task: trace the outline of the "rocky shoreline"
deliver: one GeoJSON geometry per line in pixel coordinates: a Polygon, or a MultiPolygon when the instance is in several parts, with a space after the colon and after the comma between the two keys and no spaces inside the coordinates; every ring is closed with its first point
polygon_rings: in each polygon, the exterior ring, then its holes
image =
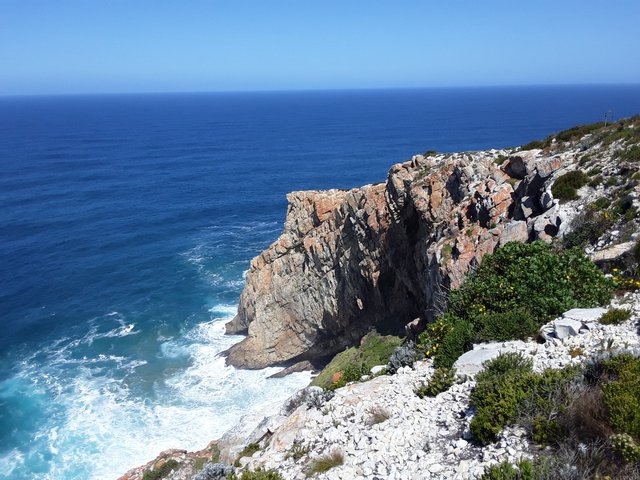
{"type": "MultiPolygon", "coordinates": [[[[181,466],[164,478],[172,480],[195,480],[204,457],[210,464],[213,451],[215,461],[232,465],[248,444],[259,445],[258,449],[249,456],[240,457],[236,465],[252,469],[260,468],[275,469],[287,480],[308,479],[307,465],[314,459],[336,452],[342,454],[343,464],[313,478],[330,480],[359,478],[407,480],[419,479],[447,479],[462,480],[479,478],[490,465],[532,457],[541,449],[528,440],[523,428],[507,427],[500,433],[497,442],[481,447],[472,441],[469,424],[475,414],[468,398],[475,384],[474,378],[483,362],[501,353],[516,352],[531,358],[536,371],[575,365],[620,352],[630,352],[640,356],[640,291],[617,298],[610,307],[630,309],[632,317],[620,325],[602,325],[596,320],[605,310],[600,308],[574,310],[557,320],[579,316],[589,328],[563,338],[551,338],[544,343],[517,341],[480,344],[459,359],[455,366],[458,372],[457,382],[446,391],[432,398],[419,398],[414,391],[434,374],[433,360],[423,360],[399,369],[395,375],[382,375],[338,389],[333,397],[327,398],[319,387],[308,387],[298,392],[283,404],[247,417],[234,429],[199,453],[174,450],[161,453],[157,459],[122,476],[119,480],[141,480],[145,472],[162,467],[167,461],[174,460],[181,466]],[[305,453],[297,459],[296,451],[305,453]]],[[[542,330],[554,329],[555,321],[542,330]]]]}
{"type": "MultiPolygon", "coordinates": [[[[636,118],[615,126],[572,137],[563,134],[526,148],[445,154],[427,153],[391,168],[386,183],[346,191],[298,192],[290,193],[286,224],[281,237],[251,263],[237,316],[227,326],[228,333],[247,333],[247,337],[228,351],[228,362],[248,369],[276,365],[306,368],[358,342],[372,328],[385,333],[401,333],[409,323],[424,325],[442,311],[448,290],[458,287],[485,255],[511,241],[570,242],[579,235],[587,237],[586,254],[612,275],[612,265],[628,263],[639,240],[640,184],[634,163],[619,160],[626,145],[625,128],[637,129],[640,120],[636,118]],[[554,187],[574,171],[585,177],[562,201],[554,197],[554,187]],[[607,218],[610,204],[619,220],[607,218]]],[[[218,463],[252,469],[275,469],[286,479],[305,479],[314,460],[335,456],[336,465],[327,472],[314,474],[321,479],[478,479],[489,465],[532,457],[539,449],[520,427],[505,427],[496,442],[483,446],[473,442],[468,426],[475,413],[468,399],[483,362],[503,352],[518,352],[533,360],[534,371],[560,368],[626,350],[640,356],[640,291],[617,296],[611,306],[629,309],[632,317],[620,325],[603,325],[597,321],[604,309],[573,310],[543,327],[538,340],[478,344],[456,361],[457,378],[452,387],[432,398],[417,396],[414,391],[434,374],[433,359],[421,360],[388,376],[380,367],[366,380],[338,388],[333,396],[315,386],[303,389],[283,404],[249,415],[235,428],[200,452],[168,451],[147,464],[127,472],[119,480],[147,480],[149,471],[169,480],[214,480],[223,477],[218,463]]]]}

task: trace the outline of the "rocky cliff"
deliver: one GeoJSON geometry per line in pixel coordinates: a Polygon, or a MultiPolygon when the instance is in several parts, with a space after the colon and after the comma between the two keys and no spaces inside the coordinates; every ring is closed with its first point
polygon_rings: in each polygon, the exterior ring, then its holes
{"type": "Polygon", "coordinates": [[[605,145],[596,135],[592,134],[572,141],[548,141],[545,148],[502,150],[447,154],[416,155],[411,160],[391,167],[385,184],[370,185],[347,191],[338,190],[295,192],[288,195],[289,206],[283,233],[271,246],[251,262],[237,315],[227,326],[228,333],[248,333],[247,337],[229,351],[228,360],[233,366],[255,368],[327,357],[354,343],[373,327],[382,332],[399,332],[409,322],[418,317],[429,321],[440,308],[447,290],[458,285],[468,271],[480,262],[482,256],[508,241],[549,240],[565,231],[573,211],[552,198],[551,186],[558,176],[574,168],[587,153],[601,161],[611,160],[620,144],[613,142],[605,145]]]}

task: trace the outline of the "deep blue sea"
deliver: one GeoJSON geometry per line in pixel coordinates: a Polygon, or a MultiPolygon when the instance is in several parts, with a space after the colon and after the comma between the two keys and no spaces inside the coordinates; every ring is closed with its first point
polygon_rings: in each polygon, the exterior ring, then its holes
{"type": "Polygon", "coordinates": [[[310,380],[305,372],[274,381],[265,377],[278,370],[236,371],[216,355],[241,338],[223,336],[224,322],[234,315],[248,261],[276,238],[284,222],[287,192],[302,189],[345,188],[384,180],[389,166],[426,150],[453,151],[517,145],[581,123],[600,121],[609,109],[618,118],[640,112],[640,87],[550,87],[267,93],[251,93],[0,98],[0,452],[0,479],[114,479],[131,467],[144,463],[166,448],[200,449],[235,423],[242,414],[286,397],[310,380]]]}

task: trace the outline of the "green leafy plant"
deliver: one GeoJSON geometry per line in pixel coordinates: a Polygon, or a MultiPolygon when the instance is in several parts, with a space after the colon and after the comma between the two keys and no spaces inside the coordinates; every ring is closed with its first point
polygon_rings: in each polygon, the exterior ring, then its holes
{"type": "Polygon", "coordinates": [[[578,215],[572,219],[570,231],[563,239],[563,245],[566,249],[575,247],[582,248],[588,244],[592,244],[598,240],[615,222],[616,218],[615,214],[609,211],[598,211],[595,209],[588,209],[583,213],[578,215]]]}
{"type": "Polygon", "coordinates": [[[563,200],[573,200],[578,198],[577,190],[588,183],[590,180],[588,176],[583,172],[579,170],[575,170],[558,177],[552,186],[551,190],[554,197],[563,200]]]}
{"type": "Polygon", "coordinates": [[[470,429],[475,439],[483,445],[494,441],[498,433],[511,421],[515,418],[519,409],[529,394],[529,389],[535,380],[535,375],[532,371],[532,361],[519,354],[503,354],[485,363],[485,369],[476,376],[476,385],[471,393],[470,399],[476,410],[476,414],[470,425],[470,429]]]}
{"type": "Polygon", "coordinates": [[[448,390],[455,382],[456,376],[456,370],[452,368],[441,367],[436,369],[427,383],[417,388],[415,392],[420,398],[429,397],[434,397],[443,392],[448,390]]]}
{"type": "Polygon", "coordinates": [[[163,463],[159,468],[146,471],[143,476],[143,480],[158,480],[166,477],[170,472],[179,467],[180,463],[174,459],[170,459],[163,463]]]}
{"type": "Polygon", "coordinates": [[[610,437],[610,440],[615,450],[623,457],[626,462],[631,463],[640,461],[640,447],[629,434],[615,434],[610,437]]]}
{"type": "Polygon", "coordinates": [[[497,465],[488,466],[485,471],[480,480],[535,480],[533,462],[527,460],[523,460],[514,465],[507,461],[505,461],[497,465]]]}
{"type": "Polygon", "coordinates": [[[603,400],[608,410],[608,420],[616,432],[629,434],[636,439],[640,439],[640,358],[627,354],[621,354],[603,362],[603,367],[615,380],[602,385],[603,400]]]}
{"type": "Polygon", "coordinates": [[[370,369],[376,365],[386,365],[394,351],[401,345],[402,339],[395,336],[383,336],[374,331],[362,338],[360,345],[349,348],[335,356],[330,362],[310,384],[332,390],[339,388],[353,381],[359,381],[362,376],[370,374],[370,369]],[[336,377],[340,377],[338,381],[334,381],[336,377]]]}
{"type": "Polygon", "coordinates": [[[535,319],[531,313],[523,309],[517,309],[509,311],[496,313],[487,313],[479,315],[475,321],[479,329],[477,340],[484,341],[503,341],[517,339],[525,339],[536,335],[540,327],[539,322],[535,319]]]}
{"type": "Polygon", "coordinates": [[[631,312],[626,309],[611,308],[599,318],[599,322],[605,325],[618,325],[630,319],[631,317],[631,312]]]}
{"type": "Polygon", "coordinates": [[[512,242],[497,250],[494,254],[486,255],[477,270],[469,275],[461,287],[451,292],[449,299],[449,313],[470,321],[474,326],[476,331],[482,331],[487,315],[512,312],[525,312],[540,326],[565,311],[577,307],[592,307],[604,304],[610,300],[613,290],[613,285],[581,251],[569,250],[557,254],[551,251],[550,245],[538,241],[528,244],[512,242]]]}
{"type": "Polygon", "coordinates": [[[249,443],[249,444],[245,446],[243,450],[239,453],[235,463],[234,462],[234,466],[239,467],[240,465],[240,459],[244,457],[249,457],[253,455],[253,454],[261,449],[260,445],[257,443],[249,443]]]}
{"type": "Polygon", "coordinates": [[[276,471],[271,469],[267,470],[261,469],[253,470],[245,470],[238,476],[237,474],[233,473],[227,476],[227,480],[284,480],[284,478],[281,474],[276,471]]]}

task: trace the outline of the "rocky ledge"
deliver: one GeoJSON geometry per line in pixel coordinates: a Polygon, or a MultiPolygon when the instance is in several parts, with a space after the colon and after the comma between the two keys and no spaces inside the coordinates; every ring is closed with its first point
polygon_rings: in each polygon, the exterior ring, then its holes
{"type": "Polygon", "coordinates": [[[465,480],[481,477],[487,467],[505,461],[513,462],[539,454],[540,447],[532,443],[523,428],[510,426],[503,429],[495,442],[482,447],[473,441],[469,426],[475,414],[470,399],[477,373],[481,371],[484,362],[502,353],[517,352],[533,360],[534,370],[540,372],[590,361],[598,357],[624,352],[640,355],[640,291],[616,298],[610,307],[629,309],[632,318],[619,325],[603,325],[597,321],[605,310],[601,308],[571,310],[541,329],[550,337],[545,343],[518,341],[480,344],[459,358],[455,365],[458,373],[456,384],[436,396],[420,398],[415,391],[433,376],[435,370],[431,358],[400,368],[395,375],[381,375],[340,388],[332,396],[318,387],[309,387],[298,392],[269,416],[249,418],[205,450],[193,453],[176,450],[164,452],[155,460],[126,474],[119,480],[142,480],[144,473],[161,468],[173,459],[177,466],[162,477],[168,480],[220,480],[234,468],[227,466],[235,462],[238,467],[249,469],[263,468],[276,470],[287,480],[309,479],[309,466],[319,459],[336,454],[342,461],[325,473],[316,473],[313,478],[329,480],[365,478],[383,480],[443,479],[465,480]],[[567,330],[563,326],[570,322],[581,327],[567,330]],[[213,451],[216,463],[210,463],[213,451]],[[250,452],[246,445],[254,445],[250,452]]]}
{"type": "MultiPolygon", "coordinates": [[[[550,139],[538,148],[418,155],[391,168],[385,183],[347,190],[294,192],[288,195],[289,204],[284,229],[279,238],[250,264],[236,317],[227,326],[227,332],[248,334],[246,338],[228,351],[228,363],[243,368],[261,368],[271,365],[285,365],[303,361],[319,362],[354,344],[372,327],[383,333],[398,333],[416,317],[429,322],[441,308],[448,289],[457,287],[470,269],[478,265],[483,256],[510,241],[550,240],[568,233],[572,220],[597,198],[615,198],[613,191],[637,170],[636,160],[624,161],[619,152],[626,147],[628,138],[617,133],[626,130],[637,132],[637,118],[585,135],[560,135],[565,141],[550,139]],[[579,171],[595,180],[582,187],[574,199],[561,204],[551,190],[556,179],[570,171],[579,171]]],[[[625,254],[633,245],[628,234],[613,228],[590,249],[596,260],[607,261],[625,254]]],[[[624,194],[636,210],[640,204],[640,189],[636,180],[624,194]]]]}

